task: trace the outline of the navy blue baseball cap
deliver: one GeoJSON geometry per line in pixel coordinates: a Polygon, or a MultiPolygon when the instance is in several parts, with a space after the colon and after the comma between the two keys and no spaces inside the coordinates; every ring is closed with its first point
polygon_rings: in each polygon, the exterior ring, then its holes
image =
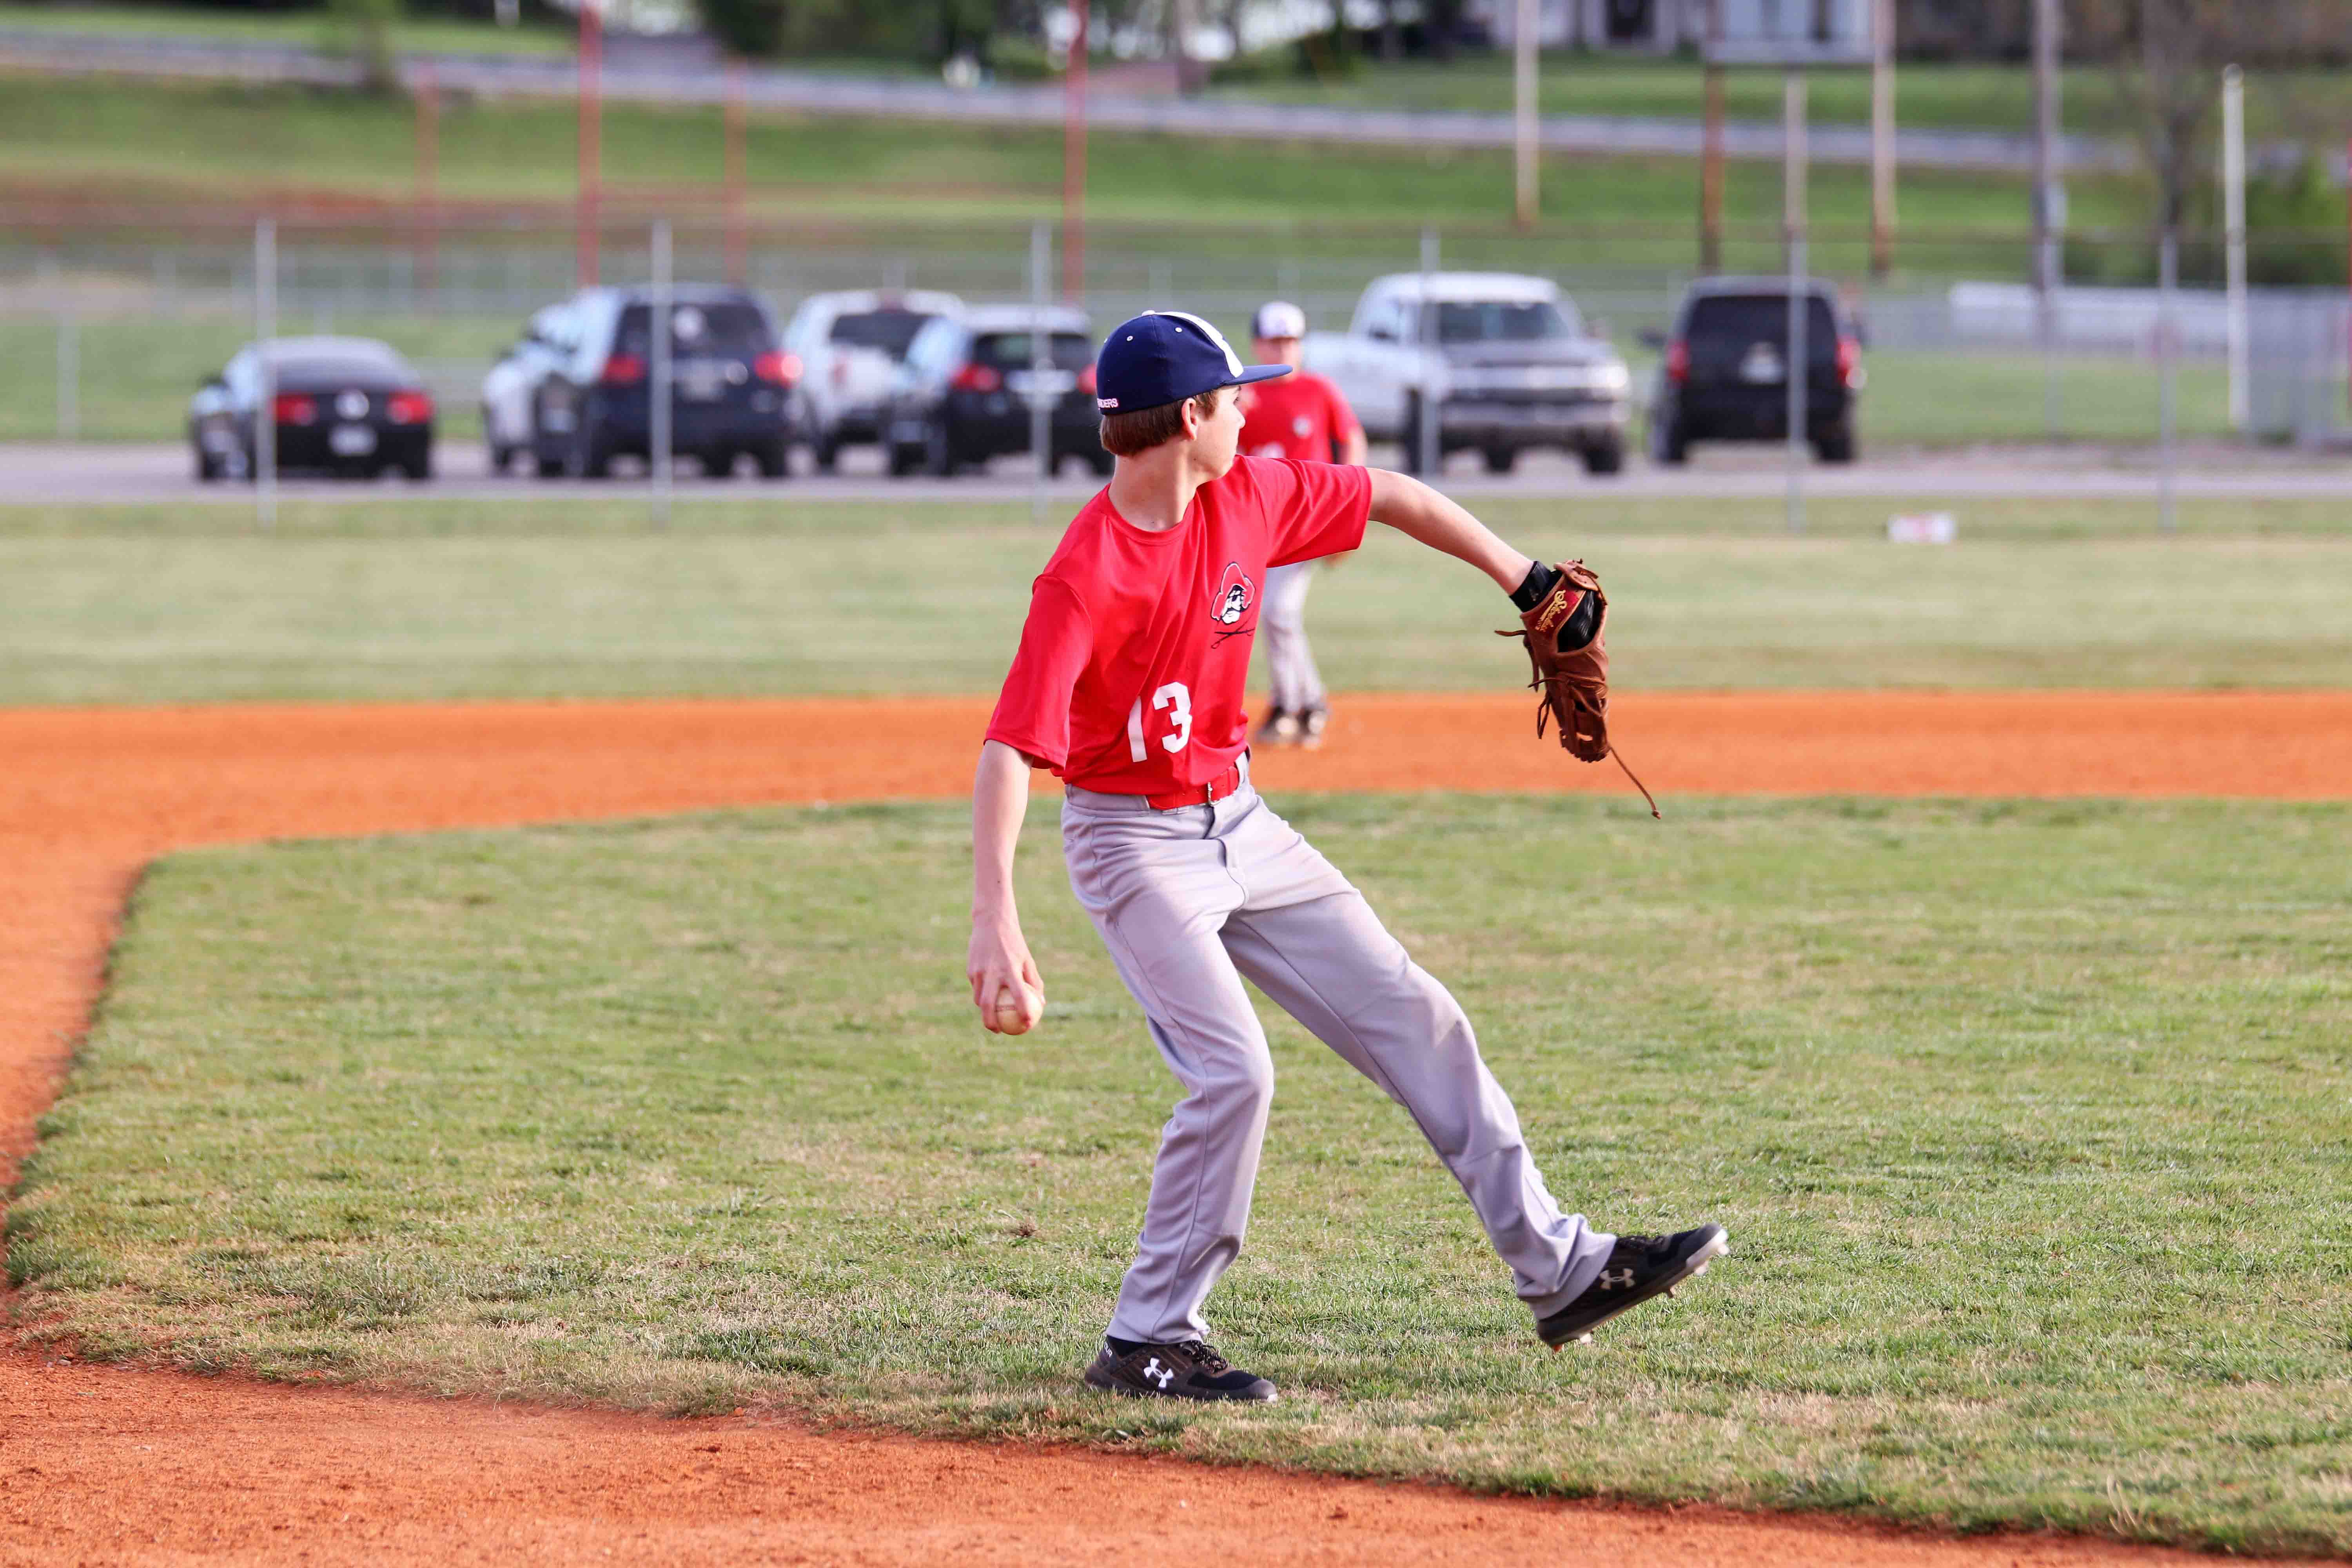
{"type": "Polygon", "coordinates": [[[1112,331],[1100,350],[1096,366],[1097,401],[1102,413],[1127,413],[1175,403],[1224,386],[1267,380],[1291,374],[1289,365],[1244,366],[1217,329],[1199,317],[1181,311],[1153,311],[1131,319],[1112,331]]]}

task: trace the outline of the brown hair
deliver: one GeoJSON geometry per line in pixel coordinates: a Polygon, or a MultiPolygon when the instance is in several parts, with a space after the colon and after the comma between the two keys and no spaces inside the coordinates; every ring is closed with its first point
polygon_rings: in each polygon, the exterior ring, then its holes
{"type": "Polygon", "coordinates": [[[1214,388],[1190,399],[1129,412],[1105,414],[1100,420],[1099,440],[1103,448],[1118,457],[1132,457],[1183,436],[1181,411],[1186,400],[1194,405],[1204,421],[1217,411],[1218,400],[1226,388],[1214,388]]]}

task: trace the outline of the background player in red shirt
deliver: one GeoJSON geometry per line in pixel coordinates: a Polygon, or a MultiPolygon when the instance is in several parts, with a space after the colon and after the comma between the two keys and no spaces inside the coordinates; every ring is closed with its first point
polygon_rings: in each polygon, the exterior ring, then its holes
{"type": "Polygon", "coordinates": [[[1444,987],[1412,963],[1356,889],[1259,798],[1248,781],[1244,682],[1267,569],[1356,547],[1370,517],[1486,573],[1525,611],[1563,616],[1564,648],[1597,639],[1601,605],[1555,570],[1507,546],[1460,507],[1417,480],[1387,471],[1238,455],[1243,422],[1232,387],[1286,375],[1286,366],[1244,367],[1213,328],[1195,316],[1150,313],[1114,328],[1096,365],[1104,445],[1118,458],[1111,483],[1080,510],[1034,585],[1032,606],[978,762],[974,795],[974,904],[967,976],[987,1028],[1020,1035],[1043,1015],[1045,986],[1017,921],[1011,868],[1034,765],[1065,779],[1064,846],[1070,880],[1184,1094],[1163,1129],[1141,1233],[1088,1384],[1125,1394],[1203,1400],[1272,1400],[1272,1383],[1230,1365],[1209,1346],[1203,1302],[1242,1245],[1273,1085],[1271,1061],[1245,978],[1404,1107],[1465,1191],[1545,1342],[1556,1347],[1699,1272],[1727,1244],[1718,1225],[1663,1236],[1612,1236],[1558,1209],[1532,1160],[1508,1098],[1483,1064],[1469,1022],[1444,987]]]}
{"type": "MultiPolygon", "coordinates": [[[[1237,394],[1244,420],[1240,450],[1247,455],[1363,466],[1368,449],[1364,432],[1335,384],[1302,369],[1306,317],[1298,305],[1275,300],[1260,306],[1252,321],[1253,351],[1258,363],[1289,365],[1293,375],[1245,386],[1237,394]]],[[[1272,693],[1270,709],[1255,739],[1258,744],[1319,745],[1328,721],[1327,697],[1304,628],[1305,603],[1318,562],[1310,560],[1273,567],[1267,574],[1261,621],[1272,693]]]]}

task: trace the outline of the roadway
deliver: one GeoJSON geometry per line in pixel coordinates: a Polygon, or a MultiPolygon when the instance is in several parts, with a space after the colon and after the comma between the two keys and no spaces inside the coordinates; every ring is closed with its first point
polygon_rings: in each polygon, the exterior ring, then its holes
{"type": "MultiPolygon", "coordinates": [[[[1806,479],[1811,495],[1870,497],[1916,504],[1975,497],[2157,498],[2161,485],[2153,453],[2144,448],[2002,448],[1885,454],[1849,467],[1810,466],[1806,479]]],[[[252,504],[250,485],[195,481],[184,444],[0,443],[0,501],[20,504],[252,504]]],[[[1662,468],[1635,455],[1622,476],[1594,479],[1564,457],[1530,453],[1510,477],[1487,476],[1472,454],[1456,454],[1444,479],[1447,490],[1463,498],[1516,496],[1596,500],[1612,497],[1772,498],[1783,493],[1786,474],[1777,447],[1730,447],[1699,451],[1685,468],[1662,468]]],[[[947,479],[888,478],[873,448],[851,448],[835,476],[815,475],[800,451],[790,479],[705,479],[681,462],[673,485],[677,500],[887,500],[909,502],[1019,501],[1034,494],[1035,480],[1024,458],[1001,458],[986,471],[947,479]]],[[[642,473],[597,481],[491,475],[479,443],[452,439],[437,448],[432,481],[288,479],[278,488],[284,499],[343,503],[424,499],[481,500],[644,497],[647,488],[642,473]]],[[[2294,453],[2200,446],[2188,449],[2177,483],[2181,497],[2352,497],[2352,461],[2294,453]]],[[[1057,504],[1075,503],[1100,483],[1074,463],[1045,492],[1057,504]]],[[[1375,461],[1396,460],[1376,447],[1375,461]]]]}
{"type": "MultiPolygon", "coordinates": [[[[1088,95],[1089,121],[1097,128],[1270,141],[1495,148],[1513,145],[1513,121],[1507,112],[1391,110],[1268,102],[1219,93],[1189,100],[1097,91],[1088,95]]],[[[258,43],[52,31],[0,25],[0,69],[344,86],[356,79],[355,63],[310,50],[258,43]]],[[[743,72],[744,100],[755,109],[818,115],[928,121],[976,125],[1060,125],[1066,104],[1059,86],[990,86],[959,89],[934,79],[762,67],[743,72]]],[[[579,69],[568,57],[414,55],[399,67],[412,87],[430,75],[439,89],[488,97],[571,98],[578,91],[579,69]]],[[[1702,151],[1698,119],[1554,114],[1541,121],[1540,143],[1546,152],[1694,157],[1702,151]]],[[[1895,157],[1904,167],[2025,174],[2033,168],[2034,145],[2029,134],[1906,126],[1897,130],[1895,157]]],[[[727,92],[726,74],[705,62],[606,60],[602,90],[610,100],[716,105],[727,92]]],[[[2068,134],[2057,148],[2059,166],[2070,173],[2121,173],[2138,166],[2131,146],[2115,140],[2068,134]]],[[[1809,128],[1810,158],[1817,163],[1867,165],[1872,159],[1868,127],[1824,122],[1809,128]]],[[[1779,122],[1732,121],[1724,129],[1727,157],[1777,163],[1784,151],[1779,122]]]]}

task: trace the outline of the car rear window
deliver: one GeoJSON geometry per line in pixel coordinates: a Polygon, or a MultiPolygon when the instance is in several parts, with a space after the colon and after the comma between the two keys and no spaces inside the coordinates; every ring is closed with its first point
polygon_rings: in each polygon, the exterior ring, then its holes
{"type": "Polygon", "coordinates": [[[845,315],[835,318],[828,335],[830,342],[881,350],[895,359],[903,360],[916,334],[933,317],[928,313],[904,309],[884,309],[845,315]]]}
{"type": "MultiPolygon", "coordinates": [[[[1785,293],[1712,296],[1694,301],[1685,333],[1694,357],[1738,355],[1757,342],[1767,342],[1785,351],[1788,343],[1789,296],[1785,293]]],[[[1807,327],[1809,359],[1834,360],[1838,329],[1828,300],[1816,295],[1810,299],[1807,327]]]]}
{"type": "MultiPolygon", "coordinates": [[[[1034,363],[1033,336],[1028,332],[986,333],[976,337],[971,356],[976,362],[1002,369],[1027,368],[1034,363]]],[[[1083,333],[1053,333],[1050,345],[1051,362],[1056,368],[1076,371],[1093,363],[1094,351],[1091,341],[1083,333]]]]}
{"type": "Polygon", "coordinates": [[[1578,334],[1567,313],[1549,301],[1439,301],[1437,308],[1438,341],[1442,343],[1528,342],[1574,337],[1578,334]]]}
{"type": "MultiPolygon", "coordinates": [[[[672,306],[672,353],[679,354],[714,354],[755,355],[775,348],[774,334],[763,310],[748,300],[681,303],[672,306]]],[[[616,336],[616,352],[645,357],[651,350],[649,306],[638,302],[624,309],[616,336]]]]}
{"type": "Polygon", "coordinates": [[[281,383],[356,382],[415,379],[404,363],[394,356],[343,355],[272,359],[272,374],[281,383]]]}

